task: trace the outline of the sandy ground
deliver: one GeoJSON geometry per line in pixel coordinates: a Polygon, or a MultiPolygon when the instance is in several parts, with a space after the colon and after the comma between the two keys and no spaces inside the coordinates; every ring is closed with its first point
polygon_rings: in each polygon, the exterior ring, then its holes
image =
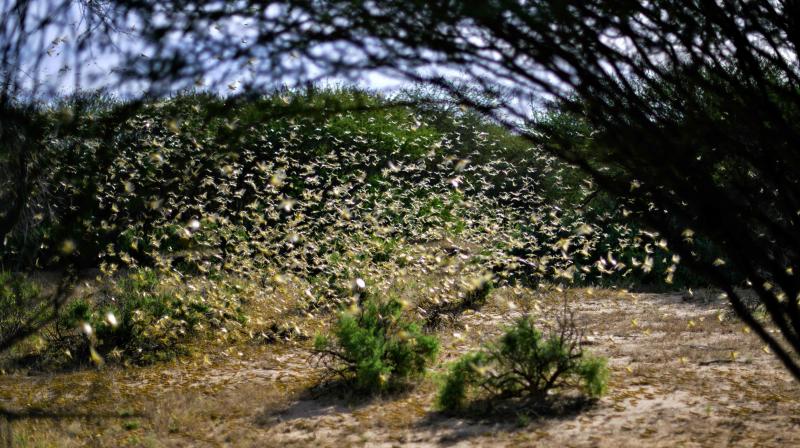
{"type": "Polygon", "coordinates": [[[443,348],[437,369],[409,393],[361,400],[316,392],[321,372],[309,357],[310,340],[276,344],[229,347],[150,367],[48,374],[9,374],[0,376],[0,404],[21,416],[4,429],[16,446],[386,446],[700,446],[800,446],[800,388],[756,338],[725,310],[724,304],[716,299],[685,301],[678,295],[634,294],[611,291],[571,290],[565,293],[585,330],[588,350],[608,357],[612,373],[609,393],[596,403],[567,415],[540,417],[502,415],[480,419],[447,417],[432,410],[437,375],[448,361],[494,337],[519,314],[558,306],[561,293],[540,296],[533,310],[532,299],[499,289],[481,312],[465,314],[456,325],[439,330],[443,348]]]}

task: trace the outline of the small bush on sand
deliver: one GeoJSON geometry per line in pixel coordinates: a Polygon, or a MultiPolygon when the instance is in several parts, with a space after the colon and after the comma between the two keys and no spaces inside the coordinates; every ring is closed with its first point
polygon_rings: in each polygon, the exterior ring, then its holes
{"type": "Polygon", "coordinates": [[[605,393],[608,375],[605,359],[587,355],[581,348],[581,337],[570,316],[565,315],[550,330],[546,336],[534,326],[533,320],[529,317],[520,318],[497,342],[462,357],[451,366],[439,393],[437,403],[440,409],[446,411],[455,411],[464,409],[474,400],[482,399],[490,403],[500,399],[517,399],[528,409],[547,407],[555,396],[553,392],[577,389],[589,397],[598,397],[605,393]]]}
{"type": "Polygon", "coordinates": [[[359,393],[376,393],[393,390],[408,384],[409,380],[424,374],[427,365],[434,360],[439,348],[437,338],[422,333],[419,324],[406,320],[403,316],[403,306],[400,301],[393,299],[381,301],[368,297],[359,307],[342,313],[335,324],[331,336],[318,335],[315,344],[315,350],[331,375],[352,383],[359,393]]]}

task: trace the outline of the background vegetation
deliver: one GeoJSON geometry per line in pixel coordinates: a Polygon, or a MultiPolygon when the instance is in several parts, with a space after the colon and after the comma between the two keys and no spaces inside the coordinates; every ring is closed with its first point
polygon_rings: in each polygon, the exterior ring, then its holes
{"type": "MultiPolygon", "coordinates": [[[[62,304],[66,314],[56,322],[61,342],[63,330],[85,322],[97,328],[90,340],[103,354],[115,349],[141,359],[128,344],[146,334],[145,327],[159,323],[166,334],[188,332],[217,310],[232,320],[245,321],[234,288],[213,300],[171,287],[161,291],[155,279],[230,278],[250,279],[271,289],[295,277],[307,282],[308,310],[329,310],[349,303],[355,277],[389,289],[386,273],[404,269],[427,269],[438,262],[424,258],[429,247],[461,255],[460,265],[446,268],[459,275],[456,291],[443,290],[425,298],[428,324],[477,305],[468,303],[504,283],[577,282],[635,287],[660,285],[685,287],[699,281],[681,268],[659,235],[631,220],[625,203],[599,192],[573,168],[554,159],[498,125],[432,97],[431,91],[407,91],[393,98],[351,89],[334,88],[296,92],[284,90],[265,96],[221,98],[197,92],[139,104],[119,102],[101,94],[78,96],[30,112],[43,124],[37,153],[29,153],[25,180],[30,192],[16,224],[7,232],[2,262],[8,271],[57,270],[68,265],[85,273],[89,269],[119,285],[88,300],[62,304]],[[119,328],[103,324],[109,311],[118,318],[119,328]]],[[[146,347],[172,346],[170,341],[152,336],[146,347]]],[[[13,177],[13,153],[8,153],[5,170],[13,177]]],[[[29,307],[21,290],[16,295],[20,307],[29,307]]]]}

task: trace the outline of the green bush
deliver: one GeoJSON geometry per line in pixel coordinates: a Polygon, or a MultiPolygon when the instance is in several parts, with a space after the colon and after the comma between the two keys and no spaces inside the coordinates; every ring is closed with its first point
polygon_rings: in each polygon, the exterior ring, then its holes
{"type": "Polygon", "coordinates": [[[522,317],[496,343],[488,345],[479,351],[467,354],[451,365],[437,399],[439,408],[448,412],[463,409],[474,399],[485,399],[489,401],[513,398],[519,399],[526,406],[546,405],[552,392],[577,388],[590,397],[598,397],[605,393],[608,375],[605,358],[590,357],[581,349],[580,338],[571,320],[560,320],[547,337],[534,327],[534,323],[530,317],[522,317]]]}
{"type": "Polygon", "coordinates": [[[226,310],[220,299],[184,294],[182,290],[167,286],[153,269],[140,269],[125,276],[108,286],[107,290],[94,299],[81,298],[71,301],[62,312],[56,324],[55,340],[51,341],[53,346],[68,349],[79,360],[113,357],[117,360],[145,363],[170,358],[184,351],[182,343],[210,323],[220,325],[226,321],[239,321],[242,316],[235,310],[226,310]],[[86,335],[86,324],[92,331],[86,335]]]}
{"type": "Polygon", "coordinates": [[[418,377],[424,373],[427,364],[434,360],[439,348],[437,339],[432,336],[424,335],[417,324],[403,318],[403,305],[397,300],[378,301],[374,299],[366,299],[357,310],[343,312],[334,326],[332,337],[318,335],[315,342],[315,350],[332,374],[346,381],[351,382],[359,393],[374,393],[393,390],[408,384],[409,380],[418,377]]]}
{"type": "Polygon", "coordinates": [[[47,303],[41,300],[40,288],[26,277],[24,275],[0,271],[0,340],[11,338],[29,326],[34,327],[46,320],[51,314],[47,309],[47,303]]]}

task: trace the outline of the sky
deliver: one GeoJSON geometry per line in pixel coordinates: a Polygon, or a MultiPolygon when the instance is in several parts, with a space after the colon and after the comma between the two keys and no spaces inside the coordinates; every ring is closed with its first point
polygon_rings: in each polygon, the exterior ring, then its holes
{"type": "MultiPolygon", "coordinates": [[[[69,95],[77,90],[86,91],[101,89],[120,97],[135,97],[147,92],[149,85],[143,82],[121,82],[118,72],[124,68],[122,54],[137,54],[141,61],[145,61],[152,56],[137,34],[135,20],[130,20],[130,30],[112,35],[110,42],[99,45],[91,44],[76,58],[78,43],[87,26],[86,22],[79,19],[79,11],[70,11],[65,25],[50,26],[41,31],[32,33],[25,46],[23,60],[17,68],[19,81],[26,92],[32,93],[39,99],[46,100],[56,96],[69,95]]],[[[410,86],[409,82],[384,72],[372,71],[359,75],[356,79],[333,76],[322,76],[320,84],[354,84],[362,88],[388,93],[410,86]]],[[[232,64],[208,73],[207,78],[218,78],[210,86],[208,81],[196,84],[197,88],[225,95],[240,93],[242,82],[247,82],[249,74],[246,69],[238,70],[232,64]],[[220,77],[216,73],[226,72],[227,77],[220,77]]],[[[297,84],[296,79],[286,78],[271,81],[276,86],[297,84]]],[[[314,66],[305,66],[306,70],[312,74],[320,73],[314,66]]],[[[43,11],[34,13],[35,17],[43,17],[43,11]]],[[[46,2],[35,2],[40,6],[46,2]]]]}
{"type": "MultiPolygon", "coordinates": [[[[223,62],[199,76],[185,77],[179,85],[173,82],[151,83],[141,80],[123,79],[119,74],[130,67],[125,56],[132,56],[134,64],[145,65],[157,55],[154,47],[146,45],[141,33],[143,21],[131,15],[118,18],[115,32],[101,32],[86,38],[86,31],[96,26],[82,10],[82,2],[75,0],[30,0],[31,6],[21,59],[3,67],[17,75],[21,90],[17,96],[21,98],[49,101],[79,91],[91,91],[101,89],[121,99],[136,98],[145,95],[168,95],[187,89],[210,91],[224,96],[241,93],[248,83],[253,82],[263,87],[304,86],[306,78],[298,75],[284,75],[278,78],[269,78],[246,66],[241,58],[235,62],[223,62]],[[46,18],[53,22],[43,29],[36,29],[35,24],[46,18]],[[66,4],[66,9],[56,10],[54,5],[66,4]]],[[[306,74],[322,85],[353,85],[365,89],[390,94],[404,88],[412,87],[413,83],[387,71],[369,71],[350,76],[322,76],[322,70],[314,65],[313,58],[292,61],[290,54],[281,63],[295,64],[306,74]]],[[[253,44],[248,33],[254,32],[240,19],[232,17],[210,26],[202,37],[213,43],[214,39],[237,48],[253,44]]],[[[161,41],[168,49],[180,52],[183,47],[189,56],[202,55],[205,42],[191,42],[184,37],[166,34],[161,41]]],[[[0,33],[14,37],[14,16],[8,14],[9,8],[19,0],[0,0],[0,18],[8,19],[0,27],[0,33]]],[[[531,96],[513,96],[501,106],[527,115],[531,109],[531,96]]],[[[205,60],[189,60],[190,67],[202,67],[215,64],[212,57],[219,48],[213,46],[205,60]]],[[[465,75],[440,67],[431,67],[430,70],[456,80],[465,75]]],[[[321,48],[333,55],[347,55],[348,47],[321,48]]],[[[262,47],[251,47],[256,55],[269,52],[269,48],[262,43],[262,47]]],[[[93,4],[103,4],[102,0],[92,0],[93,4]]]]}
{"type": "MultiPolygon", "coordinates": [[[[19,40],[22,44],[20,56],[4,58],[0,73],[13,75],[20,89],[17,93],[21,97],[48,100],[58,96],[68,95],[78,90],[87,91],[102,89],[121,98],[141,96],[152,86],[144,82],[121,82],[120,71],[126,69],[122,58],[124,54],[134,55],[141,61],[146,61],[154,55],[147,48],[138,32],[142,22],[133,16],[122,18],[115,33],[99,33],[104,39],[93,37],[85,40],[86,32],[97,24],[87,20],[81,2],[53,0],[32,0],[25,21],[13,13],[17,0],[0,0],[0,40],[19,40]],[[36,25],[46,19],[52,22],[41,28],[36,25]]],[[[245,69],[237,69],[231,64],[212,71],[195,87],[225,95],[239,93],[251,74],[245,69]]],[[[321,77],[320,84],[348,84],[388,93],[409,86],[408,82],[381,72],[373,71],[351,78],[328,76],[321,77]]],[[[270,80],[273,86],[298,84],[296,79],[286,78],[270,80]]],[[[320,71],[308,64],[304,69],[313,74],[320,71]]]]}

